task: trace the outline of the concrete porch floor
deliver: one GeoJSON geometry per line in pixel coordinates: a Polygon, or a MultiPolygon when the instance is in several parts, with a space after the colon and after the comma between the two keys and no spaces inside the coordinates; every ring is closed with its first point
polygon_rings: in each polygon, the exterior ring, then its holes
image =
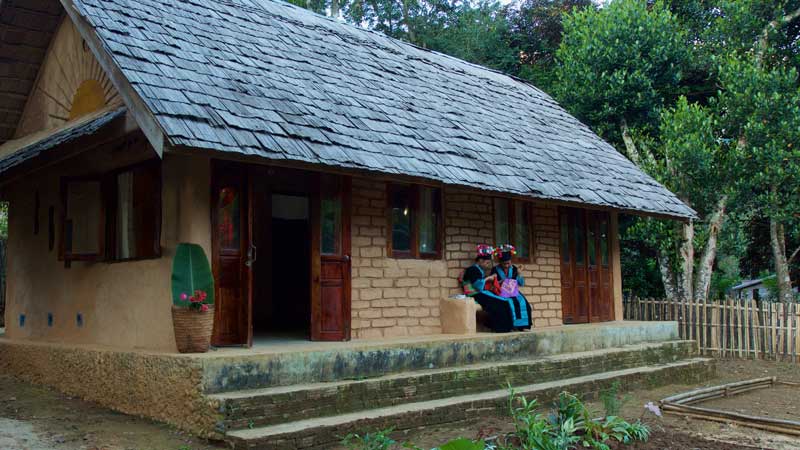
{"type": "Polygon", "coordinates": [[[298,336],[286,335],[264,335],[254,337],[253,346],[249,348],[238,346],[212,348],[208,353],[198,354],[185,354],[179,356],[203,359],[220,357],[266,355],[297,352],[308,352],[378,348],[388,348],[447,342],[463,342],[493,340],[501,340],[510,338],[543,335],[551,335],[555,333],[579,333],[608,331],[610,336],[617,334],[620,340],[627,341],[632,339],[636,342],[651,342],[678,338],[677,324],[672,322],[615,321],[601,323],[566,325],[533,329],[525,332],[495,333],[487,332],[464,335],[450,334],[438,334],[407,337],[400,337],[376,339],[365,339],[340,342],[313,342],[298,336]]]}

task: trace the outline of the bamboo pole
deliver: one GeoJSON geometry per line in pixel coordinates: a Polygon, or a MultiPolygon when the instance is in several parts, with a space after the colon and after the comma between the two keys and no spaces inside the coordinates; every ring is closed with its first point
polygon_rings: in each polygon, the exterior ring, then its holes
{"type": "Polygon", "coordinates": [[[751,358],[750,331],[750,326],[752,322],[750,319],[750,315],[749,302],[747,301],[742,302],[743,310],[743,319],[745,342],[745,354],[748,359],[751,358]]]}

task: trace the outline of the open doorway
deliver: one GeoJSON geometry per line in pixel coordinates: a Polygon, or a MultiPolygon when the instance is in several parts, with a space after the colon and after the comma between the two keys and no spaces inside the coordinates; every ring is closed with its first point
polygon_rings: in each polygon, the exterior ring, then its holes
{"type": "Polygon", "coordinates": [[[262,257],[268,259],[254,268],[255,295],[253,299],[253,326],[254,338],[260,339],[273,338],[307,339],[310,331],[311,311],[311,241],[310,200],[308,196],[283,194],[270,194],[269,202],[271,213],[267,215],[269,233],[266,239],[270,241],[262,257]]]}

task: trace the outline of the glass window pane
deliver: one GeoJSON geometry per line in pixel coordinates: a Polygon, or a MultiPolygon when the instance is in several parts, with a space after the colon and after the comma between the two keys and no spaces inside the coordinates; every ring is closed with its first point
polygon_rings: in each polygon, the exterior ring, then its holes
{"type": "Polygon", "coordinates": [[[339,254],[339,238],[341,226],[341,203],[338,197],[333,198],[323,198],[321,204],[321,252],[324,254],[339,254]]]}
{"type": "Polygon", "coordinates": [[[218,200],[218,235],[221,249],[240,249],[240,196],[237,188],[232,186],[228,186],[220,189],[218,200]]]}
{"type": "Polygon", "coordinates": [[[496,245],[501,245],[510,243],[509,218],[509,201],[505,199],[494,198],[494,218],[495,240],[496,245]]]}
{"type": "Polygon", "coordinates": [[[116,255],[117,259],[128,259],[136,256],[136,234],[134,204],[134,175],[132,171],[122,173],[117,176],[117,206],[116,229],[116,255]]]}
{"type": "Polygon", "coordinates": [[[595,228],[594,224],[590,222],[590,225],[587,231],[587,247],[588,251],[589,263],[592,266],[596,265],[597,263],[596,245],[595,244],[596,241],[595,228]]]}
{"type": "Polygon", "coordinates": [[[569,216],[566,214],[561,214],[560,222],[561,236],[561,254],[563,262],[570,262],[569,230],[569,216]]]}
{"type": "Polygon", "coordinates": [[[586,244],[585,239],[585,220],[582,211],[577,213],[574,226],[575,246],[575,261],[577,265],[581,265],[585,264],[585,248],[586,244]]]}
{"type": "Polygon", "coordinates": [[[521,202],[514,202],[515,213],[514,238],[513,244],[516,246],[517,252],[517,256],[521,258],[529,258],[531,246],[529,217],[528,212],[528,204],[521,202]]]}
{"type": "Polygon", "coordinates": [[[608,239],[609,241],[608,224],[608,220],[604,218],[600,223],[600,241],[601,263],[604,266],[608,266],[609,264],[608,239]]]}
{"type": "Polygon", "coordinates": [[[392,190],[390,201],[391,207],[392,231],[392,249],[396,251],[407,252],[411,251],[411,235],[412,213],[410,199],[411,186],[395,186],[392,190]]]}
{"type": "Polygon", "coordinates": [[[101,183],[97,181],[68,182],[67,189],[67,204],[65,221],[65,250],[67,254],[78,255],[97,255],[100,251],[100,236],[102,193],[101,183]]]}
{"type": "Polygon", "coordinates": [[[419,253],[436,253],[437,249],[437,236],[439,208],[438,207],[438,189],[426,187],[420,187],[420,200],[418,214],[417,214],[419,237],[419,253]]]}

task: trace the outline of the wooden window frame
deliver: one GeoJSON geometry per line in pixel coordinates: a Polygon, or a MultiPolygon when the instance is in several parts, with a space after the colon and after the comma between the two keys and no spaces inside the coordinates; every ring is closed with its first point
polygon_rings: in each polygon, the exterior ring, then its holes
{"type": "Polygon", "coordinates": [[[435,260],[441,259],[443,254],[444,228],[444,194],[441,186],[435,186],[396,182],[388,182],[386,188],[387,251],[388,257],[396,259],[412,259],[435,260]],[[417,217],[423,187],[432,189],[439,194],[435,196],[439,203],[434,208],[438,206],[435,236],[436,251],[423,253],[419,251],[419,233],[417,217]],[[393,250],[392,194],[401,187],[410,189],[411,198],[409,203],[410,215],[410,251],[393,250]]]}
{"type": "Polygon", "coordinates": [[[107,235],[105,261],[109,263],[127,262],[154,259],[162,257],[161,249],[162,201],[162,165],[159,157],[127,166],[112,171],[107,174],[108,179],[105,185],[109,187],[104,196],[109,205],[106,221],[108,225],[106,229],[107,235]],[[155,216],[153,220],[157,225],[153,231],[153,247],[151,256],[139,256],[128,258],[118,258],[116,238],[118,189],[117,181],[120,174],[145,167],[152,166],[157,173],[155,190],[158,195],[153,196],[155,216]]]}
{"type": "Polygon", "coordinates": [[[160,159],[155,158],[125,166],[99,175],[67,177],[61,177],[61,199],[59,233],[59,261],[78,261],[115,263],[154,259],[162,257],[161,240],[162,214],[162,165],[160,159]],[[116,243],[117,181],[118,174],[134,170],[152,165],[158,173],[155,189],[157,193],[154,197],[156,215],[153,219],[156,224],[153,239],[153,251],[152,255],[120,259],[116,257],[116,243]],[[98,235],[98,252],[94,254],[66,254],[66,218],[68,207],[68,184],[76,182],[99,182],[101,189],[100,220],[98,235]]]}
{"type": "MultiPolygon", "coordinates": [[[[508,215],[509,239],[513,241],[513,238],[516,234],[516,204],[523,203],[523,212],[527,215],[528,223],[528,239],[529,245],[527,257],[514,256],[511,263],[530,263],[534,261],[536,244],[535,240],[534,223],[534,207],[532,202],[510,198],[502,197],[492,197],[492,227],[493,231],[492,235],[494,240],[497,241],[496,216],[496,200],[504,200],[508,202],[508,215]]],[[[496,242],[495,245],[501,245],[506,244],[506,242],[496,242]]]]}
{"type": "Polygon", "coordinates": [[[106,189],[103,177],[99,175],[90,175],[86,176],[62,177],[60,191],[61,204],[60,219],[60,230],[59,261],[79,261],[94,262],[103,260],[105,255],[106,247],[106,242],[107,214],[105,198],[106,189]],[[80,182],[96,182],[100,184],[101,194],[100,208],[98,231],[98,249],[97,253],[84,253],[74,254],[70,251],[68,255],[66,248],[66,229],[68,205],[68,188],[71,183],[78,183],[80,182]]]}

